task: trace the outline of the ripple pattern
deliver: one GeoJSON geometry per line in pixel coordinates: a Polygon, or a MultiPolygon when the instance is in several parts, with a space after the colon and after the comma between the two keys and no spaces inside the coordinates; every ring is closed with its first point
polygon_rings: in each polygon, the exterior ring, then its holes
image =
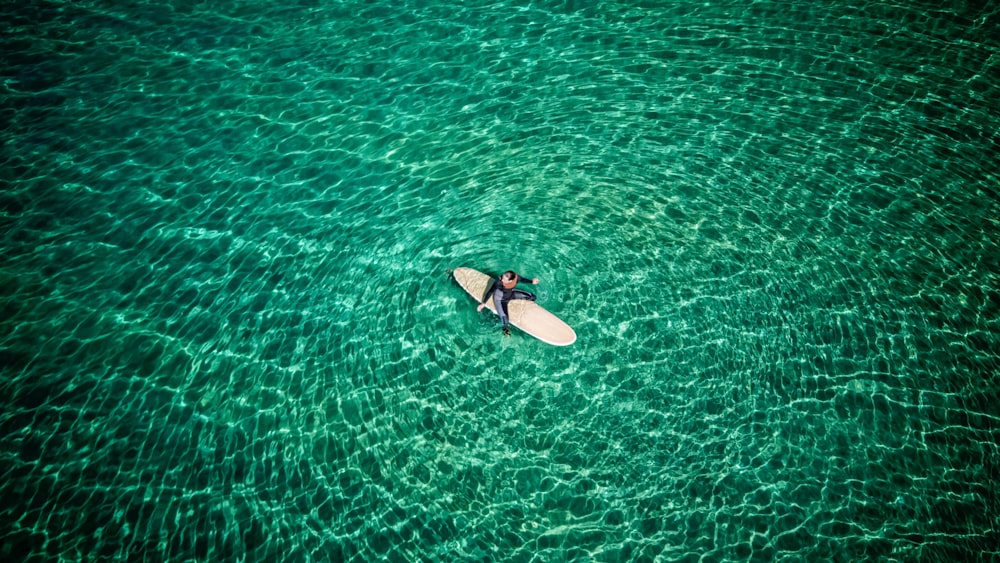
{"type": "Polygon", "coordinates": [[[45,2],[3,5],[0,176],[0,555],[19,561],[137,560],[158,561],[554,561],[991,560],[1000,556],[1000,391],[1000,165],[1000,11],[988,3],[756,2],[386,2],[45,2]],[[572,348],[552,348],[519,333],[504,339],[446,274],[462,264],[496,272],[510,267],[540,278],[539,301],[573,325],[580,339],[572,348]]]}

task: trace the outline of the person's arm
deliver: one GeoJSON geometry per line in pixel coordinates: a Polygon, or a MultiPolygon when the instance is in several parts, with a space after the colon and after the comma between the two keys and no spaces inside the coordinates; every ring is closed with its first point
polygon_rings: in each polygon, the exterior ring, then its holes
{"type": "Polygon", "coordinates": [[[492,284],[489,288],[484,294],[481,300],[480,304],[485,305],[488,300],[493,297],[495,291],[500,283],[500,281],[498,278],[494,278],[492,284]]]}
{"type": "Polygon", "coordinates": [[[533,284],[538,284],[540,280],[538,279],[540,278],[530,278],[526,276],[522,276],[518,273],[518,280],[533,284]]]}
{"type": "Polygon", "coordinates": [[[480,303],[477,308],[477,311],[481,311],[485,307],[488,300],[492,298],[497,289],[500,282],[498,278],[494,279],[493,283],[490,287],[484,294],[480,303]]]}

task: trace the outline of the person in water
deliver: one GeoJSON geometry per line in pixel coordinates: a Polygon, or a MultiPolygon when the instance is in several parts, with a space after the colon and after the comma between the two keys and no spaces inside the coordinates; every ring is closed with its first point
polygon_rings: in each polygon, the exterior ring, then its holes
{"type": "MultiPolygon", "coordinates": [[[[501,319],[504,334],[509,336],[509,317],[507,307],[509,301],[513,299],[525,299],[534,301],[536,296],[525,291],[515,288],[516,284],[525,279],[513,271],[509,270],[495,280],[476,309],[481,312],[488,300],[492,298],[497,312],[501,319]]],[[[532,278],[529,283],[539,284],[539,278],[532,278]]]]}

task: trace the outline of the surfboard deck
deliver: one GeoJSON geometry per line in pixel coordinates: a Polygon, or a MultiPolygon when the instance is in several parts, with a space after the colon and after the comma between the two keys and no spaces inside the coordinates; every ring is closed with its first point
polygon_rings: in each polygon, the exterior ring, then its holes
{"type": "MultiPolygon", "coordinates": [[[[572,328],[552,313],[542,307],[535,302],[527,300],[511,300],[508,304],[507,308],[511,324],[524,332],[549,344],[559,346],[565,346],[575,343],[576,335],[572,328]]],[[[453,270],[453,275],[458,284],[479,304],[492,283],[492,277],[471,268],[460,267],[453,270]]],[[[493,300],[488,299],[486,305],[493,313],[497,313],[493,300]]]]}

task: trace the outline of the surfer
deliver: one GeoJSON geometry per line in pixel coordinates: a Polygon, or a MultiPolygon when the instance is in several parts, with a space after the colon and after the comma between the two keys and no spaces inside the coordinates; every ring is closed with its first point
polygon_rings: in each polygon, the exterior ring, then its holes
{"type": "MultiPolygon", "coordinates": [[[[492,297],[497,312],[501,319],[505,336],[510,334],[507,304],[511,299],[526,299],[532,301],[536,299],[535,295],[516,288],[517,283],[525,279],[513,271],[509,270],[494,280],[476,310],[481,311],[486,305],[487,300],[492,297]]],[[[539,278],[534,278],[528,281],[533,284],[539,284],[539,278]]]]}

